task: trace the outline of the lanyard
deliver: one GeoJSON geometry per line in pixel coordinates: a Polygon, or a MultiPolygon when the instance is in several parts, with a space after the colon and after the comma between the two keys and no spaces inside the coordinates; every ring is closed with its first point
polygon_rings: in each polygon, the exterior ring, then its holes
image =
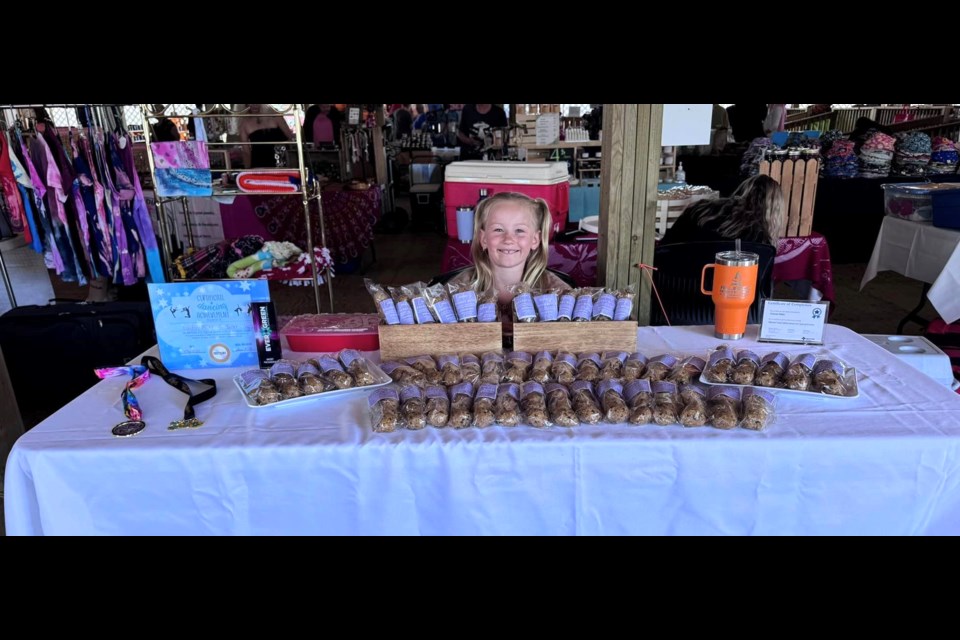
{"type": "Polygon", "coordinates": [[[216,383],[214,379],[206,379],[194,380],[169,372],[158,358],[151,356],[144,356],[141,361],[142,368],[155,375],[160,377],[167,383],[188,396],[188,400],[184,409],[183,419],[171,422],[167,429],[172,430],[186,428],[195,428],[204,424],[195,415],[195,406],[215,396],[217,392],[216,383]]]}
{"type": "Polygon", "coordinates": [[[121,394],[121,399],[125,416],[132,421],[142,421],[142,412],[133,390],[143,385],[150,378],[150,373],[145,366],[128,366],[96,369],[95,374],[101,379],[130,375],[131,379],[125,386],[121,394]]]}

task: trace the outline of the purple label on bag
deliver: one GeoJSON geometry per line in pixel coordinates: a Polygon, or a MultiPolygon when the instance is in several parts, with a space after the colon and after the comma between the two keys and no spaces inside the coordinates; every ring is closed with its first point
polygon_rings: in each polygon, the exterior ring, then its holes
{"type": "Polygon", "coordinates": [[[279,375],[288,375],[295,378],[295,369],[293,364],[283,361],[285,362],[278,362],[271,367],[270,372],[271,377],[276,377],[279,375]]]}
{"type": "Polygon", "coordinates": [[[470,382],[465,382],[454,385],[450,389],[450,398],[453,399],[458,395],[463,395],[472,398],[473,396],[473,386],[470,382]]]}
{"type": "Polygon", "coordinates": [[[733,352],[728,348],[721,348],[712,352],[709,357],[709,366],[712,367],[722,360],[726,360],[733,361],[733,352]]]}
{"type": "Polygon", "coordinates": [[[843,365],[835,361],[829,360],[818,360],[813,368],[813,373],[818,374],[824,371],[833,371],[839,376],[843,376],[845,371],[843,365]]]}
{"type": "Polygon", "coordinates": [[[569,392],[567,388],[563,385],[558,383],[548,383],[544,389],[546,394],[550,394],[554,391],[562,391],[565,395],[569,397],[569,392]]]}
{"type": "Polygon", "coordinates": [[[599,383],[597,389],[597,395],[602,397],[607,391],[613,391],[622,396],[623,392],[623,387],[621,383],[613,379],[607,379],[609,380],[604,380],[599,383]]]}
{"type": "Polygon", "coordinates": [[[546,360],[551,363],[552,363],[554,359],[552,355],[549,351],[540,351],[535,355],[535,360],[546,360]]]}
{"type": "Polygon", "coordinates": [[[399,397],[401,401],[405,402],[412,399],[422,399],[422,393],[419,387],[413,384],[407,384],[400,387],[399,397]]]}
{"type": "Polygon", "coordinates": [[[492,302],[478,304],[477,317],[478,322],[496,322],[497,307],[496,303],[492,302]]]}
{"type": "Polygon", "coordinates": [[[462,366],[463,365],[474,364],[479,365],[480,363],[479,359],[477,356],[470,354],[464,354],[460,356],[462,366]]]}
{"type": "Polygon", "coordinates": [[[339,358],[345,367],[349,367],[354,361],[363,358],[362,354],[356,349],[344,349],[339,353],[339,358]]]}
{"type": "Polygon", "coordinates": [[[654,382],[651,386],[653,393],[664,393],[677,394],[677,389],[676,384],[671,382],[665,381],[657,381],[659,382],[654,382]]]}
{"type": "Polygon", "coordinates": [[[592,310],[592,318],[605,317],[612,319],[614,315],[616,303],[616,295],[608,293],[602,293],[595,303],[592,310]]]}
{"type": "Polygon", "coordinates": [[[555,321],[559,318],[558,297],[556,293],[546,293],[534,297],[534,302],[541,321],[555,321]]]}
{"type": "Polygon", "coordinates": [[[586,354],[581,354],[577,362],[578,367],[586,361],[590,361],[597,365],[597,367],[603,366],[598,353],[588,353],[586,354]]]}
{"type": "Polygon", "coordinates": [[[706,396],[706,392],[702,386],[693,384],[685,384],[680,386],[680,393],[689,392],[693,392],[701,396],[706,396]]]}
{"type": "Polygon", "coordinates": [[[502,355],[495,353],[487,353],[482,355],[482,361],[484,365],[492,361],[503,363],[503,359],[502,355]]]}
{"type": "Polygon", "coordinates": [[[663,364],[666,368],[671,369],[678,363],[678,359],[672,355],[668,354],[661,354],[650,359],[648,364],[651,365],[657,363],[663,364]]]}
{"type": "Polygon", "coordinates": [[[259,387],[262,382],[268,379],[268,373],[258,369],[246,371],[241,374],[241,385],[245,392],[248,393],[259,387]]]}
{"type": "Polygon", "coordinates": [[[747,350],[742,350],[737,352],[735,360],[736,364],[740,364],[744,360],[748,360],[755,363],[759,366],[760,362],[759,356],[755,353],[751,351],[747,350]]]}
{"type": "Polygon", "coordinates": [[[433,323],[434,319],[424,298],[419,296],[412,299],[413,311],[416,322],[422,324],[433,323]]]}
{"type": "Polygon", "coordinates": [[[577,297],[573,314],[573,319],[590,320],[592,316],[593,304],[593,299],[591,295],[588,294],[577,297]]]}
{"type": "Polygon", "coordinates": [[[442,369],[444,365],[450,364],[459,367],[460,363],[459,357],[456,355],[441,355],[437,357],[437,363],[438,367],[442,369]]]}
{"type": "Polygon", "coordinates": [[[772,361],[779,365],[782,370],[786,370],[789,365],[789,360],[787,356],[780,352],[774,352],[762,356],[761,363],[763,366],[772,361]]]}
{"type": "Polygon", "coordinates": [[[542,385],[538,382],[533,381],[529,381],[524,383],[522,387],[522,391],[524,396],[536,393],[537,394],[544,395],[544,390],[542,385]]]}
{"type": "Polygon", "coordinates": [[[434,308],[436,311],[441,323],[447,323],[452,324],[457,322],[455,313],[449,301],[445,299],[435,301],[434,308]]]}
{"type": "Polygon", "coordinates": [[[532,364],[533,360],[531,354],[524,352],[510,352],[507,357],[507,362],[518,360],[525,364],[532,364]]]}
{"type": "Polygon", "coordinates": [[[689,356],[682,361],[682,366],[692,368],[698,372],[702,372],[705,366],[706,366],[706,362],[702,358],[695,356],[689,356]]]}
{"type": "Polygon", "coordinates": [[[642,354],[638,352],[634,352],[628,356],[627,360],[633,361],[637,361],[645,365],[647,362],[647,358],[642,354]]]}
{"type": "Polygon", "coordinates": [[[324,373],[332,371],[338,371],[343,372],[344,370],[340,363],[336,360],[330,357],[322,357],[319,361],[320,368],[324,373]]]}
{"type": "Polygon", "coordinates": [[[385,299],[380,301],[379,305],[385,321],[387,325],[393,325],[400,324],[399,318],[395,303],[392,299],[385,299]]]}
{"type": "Polygon", "coordinates": [[[427,399],[438,398],[449,399],[446,388],[436,385],[426,386],[425,394],[427,399]]]}
{"type": "Polygon", "coordinates": [[[571,393],[577,393],[583,391],[585,391],[589,393],[591,397],[595,397],[593,394],[593,389],[592,384],[588,381],[576,381],[570,385],[570,389],[571,393]]]}
{"type": "Polygon", "coordinates": [[[298,379],[301,376],[308,374],[318,376],[320,371],[311,363],[306,362],[299,365],[297,372],[298,379]]]}
{"type": "Polygon", "coordinates": [[[774,394],[765,390],[749,387],[744,389],[742,394],[744,399],[752,395],[757,396],[764,399],[768,404],[773,405],[774,401],[774,394]]]}
{"type": "Polygon", "coordinates": [[[393,400],[399,402],[399,396],[397,390],[391,386],[387,386],[379,389],[372,393],[368,398],[369,407],[373,408],[377,403],[383,400],[393,400]]]}
{"type": "Polygon", "coordinates": [[[497,394],[499,395],[508,394],[515,398],[518,402],[520,398],[520,389],[518,384],[514,383],[503,383],[498,386],[497,394]]]}
{"type": "Polygon", "coordinates": [[[624,389],[624,394],[627,399],[632,401],[635,396],[640,393],[651,393],[651,386],[649,381],[645,379],[640,380],[634,380],[628,383],[624,389]]]}
{"type": "Polygon", "coordinates": [[[558,307],[558,318],[570,320],[572,319],[576,302],[576,297],[571,294],[565,294],[560,297],[558,307]]]}
{"type": "Polygon", "coordinates": [[[435,367],[435,363],[434,359],[430,356],[424,355],[406,358],[406,362],[409,366],[419,362],[424,364],[428,366],[435,367]]]}
{"type": "Polygon", "coordinates": [[[513,303],[518,320],[529,321],[536,321],[536,312],[534,307],[532,295],[529,293],[523,293],[513,298],[513,303]]]}
{"type": "Polygon", "coordinates": [[[573,354],[564,352],[559,354],[558,353],[557,362],[561,362],[569,364],[571,367],[576,368],[578,364],[576,357],[573,354]]]}
{"type": "Polygon", "coordinates": [[[400,302],[396,302],[395,304],[397,311],[400,324],[407,325],[416,324],[412,308],[410,305],[409,301],[405,300],[400,302]]]}
{"type": "Polygon", "coordinates": [[[718,397],[726,397],[738,402],[741,397],[741,390],[739,387],[725,386],[711,386],[707,397],[712,400],[718,397]]]}
{"type": "Polygon", "coordinates": [[[612,359],[618,359],[622,363],[627,359],[628,355],[626,352],[620,351],[604,351],[601,356],[601,360],[605,362],[606,361],[612,359]]]}
{"type": "Polygon", "coordinates": [[[816,355],[812,353],[804,353],[796,356],[791,363],[791,366],[795,364],[800,364],[804,366],[811,371],[816,361],[816,355]]]}
{"type": "Polygon", "coordinates": [[[622,297],[617,299],[613,320],[620,321],[629,320],[632,313],[633,306],[633,302],[632,298],[626,297],[622,297]]]}
{"type": "Polygon", "coordinates": [[[386,361],[388,362],[383,362],[379,365],[382,370],[389,375],[391,373],[396,369],[401,366],[406,366],[401,363],[394,361],[386,361]]]}
{"type": "Polygon", "coordinates": [[[457,316],[460,321],[464,321],[477,318],[477,296],[475,291],[470,290],[456,293],[452,296],[457,316]]]}
{"type": "Polygon", "coordinates": [[[487,398],[493,400],[496,398],[498,384],[484,383],[479,385],[476,392],[476,398],[487,398]]]}

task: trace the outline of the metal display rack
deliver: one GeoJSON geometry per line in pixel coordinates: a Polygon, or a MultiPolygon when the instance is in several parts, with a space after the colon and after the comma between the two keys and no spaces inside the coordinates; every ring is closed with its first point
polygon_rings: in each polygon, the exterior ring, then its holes
{"type": "MultiPolygon", "coordinates": [[[[236,189],[223,189],[220,185],[219,176],[232,169],[211,169],[214,179],[213,196],[244,196],[299,195],[302,201],[307,237],[307,249],[312,265],[312,281],[317,313],[322,309],[312,230],[310,203],[316,200],[319,217],[321,245],[326,246],[326,236],[320,182],[311,175],[307,156],[304,151],[303,128],[304,104],[280,105],[285,108],[266,113],[251,113],[248,106],[225,104],[204,105],[204,109],[188,113],[176,113],[176,107],[182,105],[158,105],[162,109],[154,110],[154,105],[140,104],[144,122],[143,133],[148,151],[147,156],[154,185],[157,185],[155,160],[151,146],[151,133],[150,120],[161,118],[222,118],[271,117],[293,116],[295,141],[285,142],[221,142],[217,140],[207,141],[209,150],[219,150],[253,145],[288,146],[295,145],[300,176],[300,188],[296,191],[247,193],[236,189]]],[[[192,245],[192,235],[187,197],[161,197],[157,194],[155,201],[158,213],[163,251],[165,255],[168,274],[171,280],[179,280],[173,271],[172,252],[164,208],[168,204],[179,203],[184,212],[188,241],[192,245]]],[[[332,313],[334,304],[330,264],[325,268],[325,277],[332,313]]],[[[247,170],[272,169],[277,167],[248,167],[247,170]]]]}

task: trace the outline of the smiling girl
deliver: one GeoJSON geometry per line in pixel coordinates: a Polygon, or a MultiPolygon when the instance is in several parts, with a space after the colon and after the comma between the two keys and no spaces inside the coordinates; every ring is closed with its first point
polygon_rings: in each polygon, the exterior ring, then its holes
{"type": "Polygon", "coordinates": [[[510,318],[509,307],[512,298],[511,287],[522,282],[534,288],[566,290],[570,287],[547,269],[548,243],[551,221],[548,206],[543,199],[534,199],[520,193],[502,192],[482,201],[476,211],[471,252],[475,266],[464,271],[450,282],[472,284],[480,292],[495,287],[503,318],[510,318]]]}

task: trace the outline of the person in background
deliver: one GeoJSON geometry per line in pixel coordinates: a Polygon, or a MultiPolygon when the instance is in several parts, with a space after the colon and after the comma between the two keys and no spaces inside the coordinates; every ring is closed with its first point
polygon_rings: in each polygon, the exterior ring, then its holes
{"type": "Polygon", "coordinates": [[[394,140],[399,140],[406,136],[408,137],[412,134],[413,118],[411,113],[405,104],[392,104],[390,110],[390,117],[393,123],[393,133],[392,135],[394,140]]]}
{"type": "Polygon", "coordinates": [[[471,251],[474,266],[465,270],[451,280],[451,284],[470,284],[477,292],[485,292],[495,288],[505,332],[512,336],[512,316],[510,306],[513,296],[512,287],[521,283],[543,290],[549,289],[566,290],[570,287],[547,269],[549,250],[548,243],[551,221],[548,205],[544,200],[513,192],[501,192],[483,200],[477,207],[474,222],[474,232],[471,251]]]}
{"type": "Polygon", "coordinates": [[[304,137],[305,141],[310,142],[316,145],[331,145],[335,143],[334,130],[334,124],[330,116],[331,108],[331,104],[314,104],[306,111],[304,122],[304,137]]]}
{"type": "MultiPolygon", "coordinates": [[[[239,138],[241,142],[265,143],[276,142],[280,143],[294,140],[295,136],[282,116],[276,113],[274,109],[268,105],[260,104],[250,104],[249,113],[255,116],[240,118],[241,122],[239,126],[239,138]]],[[[278,145],[261,144],[243,145],[243,159],[245,168],[273,168],[277,166],[276,154],[278,145]]],[[[288,153],[296,151],[289,145],[281,145],[286,147],[288,153]]]]}
{"type": "Polygon", "coordinates": [[[749,178],[739,185],[731,197],[698,201],[688,206],[661,240],[661,244],[739,239],[743,241],[763,243],[776,247],[784,220],[785,203],[782,190],[778,182],[766,175],[759,175],[749,178]]]}
{"type": "Polygon", "coordinates": [[[507,116],[503,108],[493,104],[468,104],[462,109],[458,134],[458,139],[461,144],[461,159],[481,159],[481,151],[485,142],[486,134],[488,129],[508,126],[507,116]]]}
{"type": "Polygon", "coordinates": [[[768,104],[766,117],[764,121],[764,134],[769,137],[773,132],[780,132],[785,130],[786,104],[768,104]]]}
{"type": "Polygon", "coordinates": [[[728,117],[734,138],[737,143],[748,143],[759,137],[764,137],[763,125],[767,111],[766,105],[758,103],[736,103],[727,108],[728,117]]]}

